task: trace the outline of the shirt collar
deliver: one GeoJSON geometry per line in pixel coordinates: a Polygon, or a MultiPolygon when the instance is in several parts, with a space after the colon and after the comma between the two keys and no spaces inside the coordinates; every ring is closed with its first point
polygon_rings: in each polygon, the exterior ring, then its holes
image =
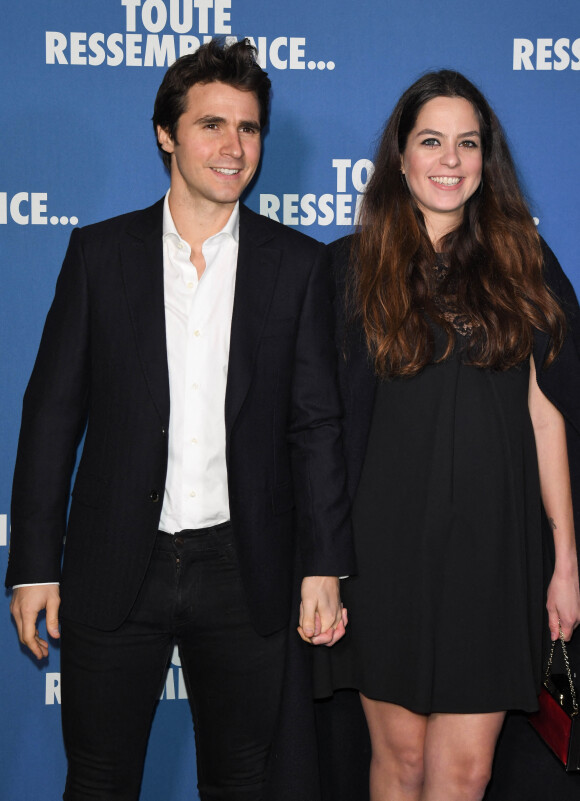
{"type": "MultiPolygon", "coordinates": [[[[206,241],[209,241],[215,237],[225,234],[230,235],[237,244],[239,240],[239,201],[237,201],[233,210],[224,227],[206,241]]],[[[169,208],[169,198],[170,190],[168,190],[164,198],[163,213],[163,239],[169,236],[177,237],[181,241],[183,241],[177,230],[169,208]]]]}

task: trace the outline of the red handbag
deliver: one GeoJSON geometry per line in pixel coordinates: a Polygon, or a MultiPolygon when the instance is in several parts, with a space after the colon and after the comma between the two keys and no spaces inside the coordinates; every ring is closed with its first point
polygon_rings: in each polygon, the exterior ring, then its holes
{"type": "Polygon", "coordinates": [[[562,630],[560,626],[559,639],[563,651],[566,674],[552,674],[552,664],[556,642],[552,642],[545,678],[539,697],[539,711],[529,716],[529,722],[563,764],[568,772],[580,771],[580,717],[576,693],[572,677],[572,673],[562,630]]]}

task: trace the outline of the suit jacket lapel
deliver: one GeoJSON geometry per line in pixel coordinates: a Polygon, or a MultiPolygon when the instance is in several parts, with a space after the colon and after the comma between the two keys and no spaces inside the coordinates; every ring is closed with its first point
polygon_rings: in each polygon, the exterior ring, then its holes
{"type": "Polygon", "coordinates": [[[154,205],[136,214],[130,222],[120,246],[122,273],[133,327],[142,368],[154,403],[165,429],[169,421],[169,385],[166,344],[164,298],[162,224],[163,199],[154,205]]]}
{"type": "Polygon", "coordinates": [[[267,316],[277,278],[281,254],[279,249],[274,246],[271,230],[263,225],[260,216],[240,205],[240,231],[234,302],[231,332],[228,374],[225,407],[226,433],[229,446],[229,435],[248,391],[261,335],[267,316]]]}

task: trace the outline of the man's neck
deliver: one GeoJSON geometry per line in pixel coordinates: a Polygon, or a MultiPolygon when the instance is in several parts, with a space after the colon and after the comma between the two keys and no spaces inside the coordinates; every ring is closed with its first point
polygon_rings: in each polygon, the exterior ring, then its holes
{"type": "Polygon", "coordinates": [[[219,204],[208,201],[201,201],[195,202],[189,197],[184,197],[180,192],[174,192],[172,187],[169,197],[169,208],[178,233],[190,246],[192,250],[192,255],[201,253],[202,244],[209,238],[223,229],[235,208],[235,203],[229,204],[219,204]]]}

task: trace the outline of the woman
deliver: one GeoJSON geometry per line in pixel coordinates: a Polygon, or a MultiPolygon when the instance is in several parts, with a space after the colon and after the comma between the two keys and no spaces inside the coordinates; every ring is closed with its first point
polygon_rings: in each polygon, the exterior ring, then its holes
{"type": "Polygon", "coordinates": [[[556,559],[546,598],[552,639],[558,635],[559,620],[567,640],[580,621],[580,591],[563,416],[538,387],[557,373],[561,349],[577,360],[573,344],[565,339],[566,321],[561,307],[544,282],[544,273],[565,282],[555,258],[539,238],[517,183],[514,167],[499,123],[482,94],[458,72],[444,71],[425,75],[403,94],[386,126],[362,206],[360,234],[331,246],[340,293],[338,329],[345,414],[345,436],[359,572],[341,587],[351,621],[347,636],[330,650],[331,686],[358,688],[372,741],[371,801],[474,801],[482,798],[490,775],[495,744],[507,709],[535,710],[541,669],[542,587],[542,503],[552,528],[556,559]]]}

